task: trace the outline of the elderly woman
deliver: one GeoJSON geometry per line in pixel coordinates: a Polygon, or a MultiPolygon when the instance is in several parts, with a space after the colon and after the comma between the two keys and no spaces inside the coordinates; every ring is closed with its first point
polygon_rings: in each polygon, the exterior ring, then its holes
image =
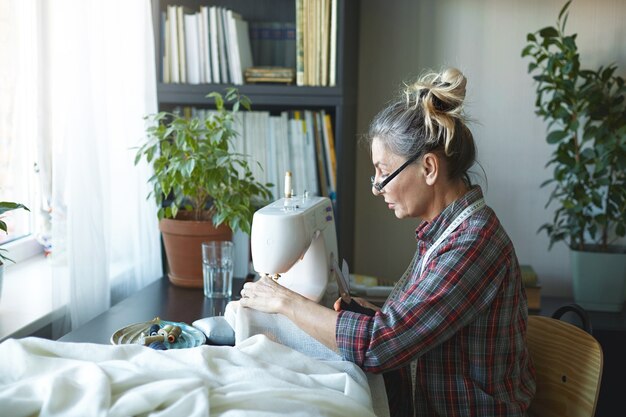
{"type": "Polygon", "coordinates": [[[444,416],[523,416],[535,391],[534,372],[526,345],[527,304],[514,247],[493,210],[486,206],[480,187],[471,184],[468,171],[475,161],[476,147],[462,112],[467,78],[455,68],[428,74],[406,88],[403,94],[379,113],[371,124],[368,137],[375,174],[372,178],[372,193],[382,197],[397,218],[417,217],[422,220],[416,231],[417,248],[414,258],[381,309],[364,300],[355,299],[360,305],[376,310],[373,316],[342,310],[339,300],[331,310],[285,288],[268,278],[244,285],[241,305],[262,311],[282,314],[324,344],[368,372],[383,373],[392,415],[444,416]],[[413,373],[409,365],[414,361],[413,373]]]}

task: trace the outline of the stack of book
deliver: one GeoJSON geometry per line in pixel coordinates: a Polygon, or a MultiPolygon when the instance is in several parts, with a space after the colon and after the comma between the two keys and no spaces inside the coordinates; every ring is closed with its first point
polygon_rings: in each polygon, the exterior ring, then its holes
{"type": "MultiPolygon", "coordinates": [[[[235,127],[239,134],[232,145],[232,151],[250,156],[250,169],[255,178],[261,182],[274,184],[271,188],[274,200],[283,197],[285,171],[292,171],[292,186],[295,195],[302,195],[306,191],[310,196],[319,195],[335,198],[337,180],[336,176],[337,166],[333,128],[330,114],[322,110],[293,110],[282,112],[275,116],[266,111],[249,111],[236,113],[235,127]]],[[[187,107],[173,109],[185,117],[205,118],[213,110],[187,107]]]]}
{"type": "Polygon", "coordinates": [[[277,83],[292,84],[295,80],[295,73],[294,69],[286,67],[250,67],[245,70],[245,83],[277,83]]]}
{"type": "Polygon", "coordinates": [[[249,28],[250,42],[253,60],[255,66],[266,67],[271,66],[292,68],[295,72],[296,64],[296,27],[295,22],[281,22],[275,21],[267,22],[258,21],[254,22],[250,22],[249,28]]]}
{"type": "Polygon", "coordinates": [[[296,77],[298,86],[336,86],[336,81],[337,21],[337,0],[296,0],[296,77]]]}
{"type": "Polygon", "coordinates": [[[243,84],[243,71],[253,65],[249,34],[248,24],[239,14],[225,8],[216,6],[200,6],[199,11],[193,11],[183,6],[167,5],[167,11],[161,14],[161,24],[160,45],[162,82],[167,83],[200,84],[205,83],[222,83],[243,84]]]}
{"type": "Polygon", "coordinates": [[[541,306],[541,285],[539,284],[538,277],[532,266],[528,265],[520,265],[522,280],[525,290],[527,298],[528,306],[528,310],[540,310],[541,306]]]}

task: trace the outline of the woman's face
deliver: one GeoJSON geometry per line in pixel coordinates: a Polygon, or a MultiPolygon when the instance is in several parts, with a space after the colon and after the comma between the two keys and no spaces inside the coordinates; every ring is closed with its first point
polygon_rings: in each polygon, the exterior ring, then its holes
{"type": "MultiPolygon", "coordinates": [[[[422,217],[428,207],[430,189],[425,182],[421,160],[409,165],[394,178],[380,191],[372,187],[373,194],[382,196],[389,209],[394,211],[395,216],[400,219],[411,217],[422,217]]],[[[371,146],[372,160],[375,170],[375,183],[380,183],[404,163],[406,159],[390,152],[381,142],[378,138],[374,138],[371,146]]]]}

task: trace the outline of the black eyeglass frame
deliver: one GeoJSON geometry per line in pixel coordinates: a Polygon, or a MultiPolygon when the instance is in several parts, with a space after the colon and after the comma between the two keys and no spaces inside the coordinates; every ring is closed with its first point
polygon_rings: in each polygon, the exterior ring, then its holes
{"type": "Polygon", "coordinates": [[[397,169],[389,175],[386,179],[379,183],[374,182],[376,176],[371,176],[370,180],[373,187],[379,192],[381,192],[385,186],[399,174],[409,165],[419,158],[419,153],[407,160],[397,169]]]}

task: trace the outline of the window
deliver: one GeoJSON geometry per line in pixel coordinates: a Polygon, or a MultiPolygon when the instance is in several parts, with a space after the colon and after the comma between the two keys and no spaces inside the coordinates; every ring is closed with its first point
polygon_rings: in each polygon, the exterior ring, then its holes
{"type": "Polygon", "coordinates": [[[32,211],[18,210],[7,213],[3,219],[7,224],[8,234],[0,233],[0,244],[9,250],[9,257],[17,261],[41,251],[41,245],[34,245],[37,238],[44,236],[45,211],[43,206],[36,145],[38,125],[34,104],[37,94],[34,74],[25,74],[21,71],[34,59],[31,48],[23,48],[34,39],[32,31],[25,31],[16,24],[17,2],[0,2],[0,54],[2,58],[0,66],[0,201],[9,201],[21,203],[27,206],[32,211]],[[28,109],[34,110],[29,115],[28,109]]]}

